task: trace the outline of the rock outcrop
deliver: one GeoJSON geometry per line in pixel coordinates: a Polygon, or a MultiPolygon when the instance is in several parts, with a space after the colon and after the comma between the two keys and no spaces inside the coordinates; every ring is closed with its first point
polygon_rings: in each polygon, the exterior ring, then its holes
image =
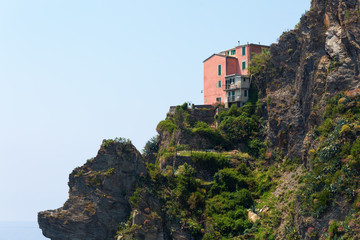
{"type": "Polygon", "coordinates": [[[266,70],[260,74],[257,78],[263,99],[268,104],[267,113],[268,118],[267,137],[274,147],[279,147],[290,156],[302,157],[305,162],[307,158],[305,148],[306,144],[304,140],[308,131],[318,124],[321,119],[317,109],[324,106],[326,98],[330,95],[341,90],[350,90],[359,88],[360,38],[360,16],[358,0],[313,0],[310,11],[303,15],[299,23],[294,30],[283,33],[277,44],[273,44],[270,49],[271,61],[266,70]]]}
{"type": "Polygon", "coordinates": [[[55,210],[43,211],[38,214],[38,222],[45,236],[54,240],[85,240],[102,240],[114,239],[119,223],[127,221],[131,212],[131,208],[129,202],[129,198],[133,193],[140,178],[146,176],[146,170],[140,154],[131,143],[121,139],[119,140],[110,140],[104,141],[96,157],[85,164],[81,167],[76,168],[69,176],[69,198],[66,202],[63,207],[55,210]]]}

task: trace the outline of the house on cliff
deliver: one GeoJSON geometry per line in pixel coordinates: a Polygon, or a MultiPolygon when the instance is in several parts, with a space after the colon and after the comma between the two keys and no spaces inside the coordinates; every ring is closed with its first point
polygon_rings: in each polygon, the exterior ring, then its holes
{"type": "Polygon", "coordinates": [[[226,108],[228,108],[234,104],[239,107],[246,103],[249,97],[249,90],[251,82],[248,69],[251,58],[255,54],[259,54],[263,51],[268,51],[269,46],[247,43],[249,44],[236,46],[237,47],[212,55],[203,61],[204,65],[204,104],[211,105],[218,103],[224,103],[226,108]]]}

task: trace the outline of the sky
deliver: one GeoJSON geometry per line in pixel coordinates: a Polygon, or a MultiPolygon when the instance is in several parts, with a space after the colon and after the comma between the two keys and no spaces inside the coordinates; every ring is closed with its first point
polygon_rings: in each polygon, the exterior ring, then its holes
{"type": "Polygon", "coordinates": [[[282,32],[294,28],[303,13],[310,8],[310,0],[255,0],[251,1],[239,0],[185,0],[179,1],[167,0],[0,0],[0,190],[0,221],[36,221],[38,211],[60,208],[68,197],[68,176],[75,167],[83,165],[87,159],[95,157],[103,139],[119,137],[129,138],[140,152],[150,137],[155,136],[157,123],[165,118],[169,107],[187,102],[203,105],[203,60],[213,54],[247,42],[268,45],[276,43],[282,32]]]}

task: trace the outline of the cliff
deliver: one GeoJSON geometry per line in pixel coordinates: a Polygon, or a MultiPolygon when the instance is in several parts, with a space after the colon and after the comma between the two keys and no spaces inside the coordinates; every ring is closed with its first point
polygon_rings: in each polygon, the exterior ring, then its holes
{"type": "Polygon", "coordinates": [[[40,212],[38,216],[39,224],[45,236],[55,240],[60,239],[154,239],[158,240],[187,239],[360,239],[360,125],[360,77],[359,73],[360,51],[360,0],[313,0],[310,11],[304,14],[294,30],[282,33],[278,43],[272,45],[269,52],[254,57],[250,68],[258,88],[258,95],[252,87],[251,99],[245,106],[221,111],[212,119],[215,110],[206,110],[200,115],[183,105],[174,109],[173,113],[157,126],[158,136],[147,143],[142,156],[128,140],[120,139],[104,141],[96,157],[72,172],[69,178],[69,199],[60,209],[40,212]]]}
{"type": "Polygon", "coordinates": [[[130,217],[131,208],[129,202],[129,198],[133,193],[140,178],[144,177],[147,171],[141,156],[134,146],[130,143],[121,139],[104,141],[96,157],[90,160],[81,167],[76,168],[69,176],[69,198],[64,205],[59,209],[41,212],[38,215],[39,224],[45,236],[54,240],[62,240],[67,239],[71,240],[82,239],[93,240],[106,239],[113,239],[120,222],[126,221],[130,217]]]}
{"type": "Polygon", "coordinates": [[[274,147],[278,147],[291,156],[301,157],[306,161],[306,155],[304,139],[308,131],[312,129],[321,122],[320,111],[316,111],[325,105],[325,99],[338,91],[355,89],[359,88],[359,70],[360,36],[359,23],[360,19],[359,6],[359,1],[353,0],[346,1],[340,0],[313,0],[310,11],[303,15],[295,29],[284,33],[280,38],[278,44],[272,44],[270,51],[271,58],[264,70],[256,76],[262,97],[268,102],[267,109],[267,136],[269,141],[273,143],[274,147]]]}

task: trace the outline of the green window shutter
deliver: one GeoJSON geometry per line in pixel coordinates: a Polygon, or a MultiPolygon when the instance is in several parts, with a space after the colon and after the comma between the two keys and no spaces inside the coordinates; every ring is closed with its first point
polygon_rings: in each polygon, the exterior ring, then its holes
{"type": "Polygon", "coordinates": [[[242,68],[243,70],[246,69],[246,61],[243,61],[242,64],[242,68]]]}
{"type": "Polygon", "coordinates": [[[218,65],[218,74],[220,77],[221,73],[221,65],[218,65]]]}
{"type": "Polygon", "coordinates": [[[243,56],[246,55],[246,47],[242,47],[242,54],[243,56]]]}
{"type": "Polygon", "coordinates": [[[218,81],[218,87],[221,88],[221,81],[218,81]]]}
{"type": "Polygon", "coordinates": [[[236,54],[236,50],[232,50],[231,53],[231,55],[235,55],[236,54]]]}

